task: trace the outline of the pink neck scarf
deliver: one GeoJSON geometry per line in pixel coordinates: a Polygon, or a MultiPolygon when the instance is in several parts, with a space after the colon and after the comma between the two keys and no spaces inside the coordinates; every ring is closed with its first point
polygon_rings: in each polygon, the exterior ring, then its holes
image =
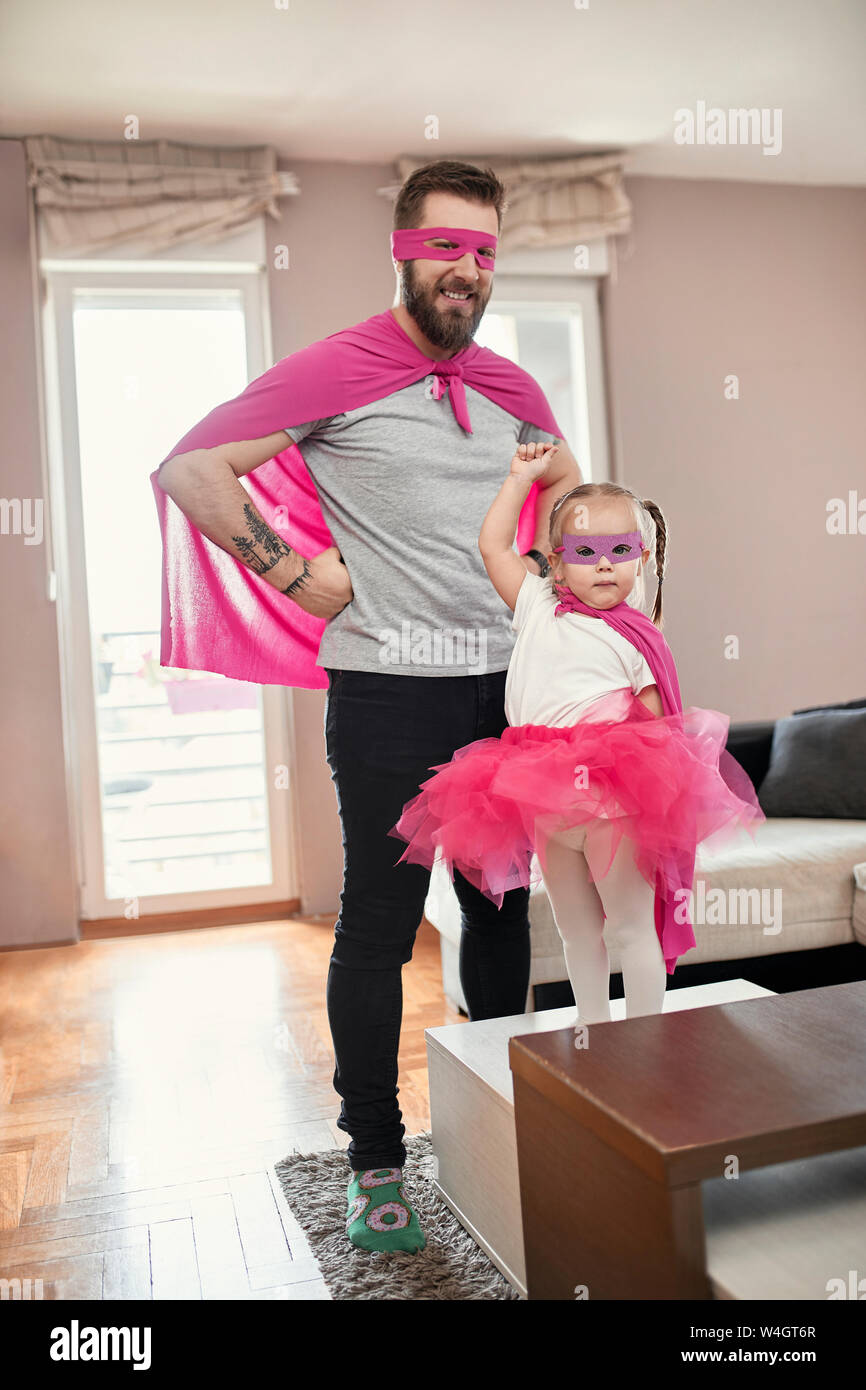
{"type": "MultiPolygon", "coordinates": [[[[217,406],[178,441],[162,462],[183,452],[266,436],[279,430],[365,406],[432,374],[437,400],[447,391],[456,422],[468,435],[472,432],[464,385],[469,385],[520,421],[528,421],[542,432],[563,437],[542,390],[529,374],[505,358],[474,343],[445,360],[430,359],[421,352],[388,310],[288,355],[248,385],[238,396],[217,406]]],[[[257,683],[319,688],[327,686],[326,671],[315,663],[326,621],[309,614],[235,558],[207,539],[164,492],[156,469],[151,475],[163,542],[161,666],[207,671],[257,683]]],[[[272,530],[302,555],[310,559],[334,544],[300,448],[286,438],[286,448],[239,480],[272,530]]],[[[517,535],[519,550],[526,551],[534,540],[537,487],[534,483],[521,512],[517,535]]],[[[504,478],[509,459],[502,460],[504,478]]]]}
{"type": "Polygon", "coordinates": [[[560,599],[555,610],[555,616],[570,612],[578,612],[604,620],[630,642],[646,659],[659,690],[665,715],[682,712],[682,704],[676,668],[673,655],[663,635],[648,616],[623,601],[606,610],[595,609],[581,601],[565,585],[555,584],[555,590],[560,599]]]}

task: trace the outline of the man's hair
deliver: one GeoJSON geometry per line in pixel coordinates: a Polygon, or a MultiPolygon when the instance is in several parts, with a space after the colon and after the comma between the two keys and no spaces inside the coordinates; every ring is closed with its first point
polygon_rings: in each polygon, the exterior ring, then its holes
{"type": "Polygon", "coordinates": [[[441,159],[425,165],[411,173],[402,186],[394,206],[393,230],[413,228],[423,225],[424,201],[428,193],[445,192],[480,204],[495,206],[499,232],[506,205],[506,189],[490,168],[483,169],[461,161],[441,159]]]}

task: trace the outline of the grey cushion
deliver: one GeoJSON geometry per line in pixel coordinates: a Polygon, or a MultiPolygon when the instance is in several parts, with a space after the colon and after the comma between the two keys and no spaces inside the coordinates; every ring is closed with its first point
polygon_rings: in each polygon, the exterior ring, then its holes
{"type": "Polygon", "coordinates": [[[769,769],[760,786],[759,801],[767,816],[791,817],[796,816],[866,819],[866,710],[848,709],[829,709],[814,713],[804,713],[778,720],[775,725],[769,769]]]}
{"type": "Polygon", "coordinates": [[[799,715],[818,712],[819,711],[833,709],[861,709],[866,708],[866,698],[861,699],[856,699],[846,702],[815,707],[808,707],[793,711],[793,715],[799,715]]]}
{"type": "Polygon", "coordinates": [[[758,790],[769,767],[775,721],[761,721],[730,724],[726,744],[726,749],[740,765],[750,778],[756,790],[758,790]]]}

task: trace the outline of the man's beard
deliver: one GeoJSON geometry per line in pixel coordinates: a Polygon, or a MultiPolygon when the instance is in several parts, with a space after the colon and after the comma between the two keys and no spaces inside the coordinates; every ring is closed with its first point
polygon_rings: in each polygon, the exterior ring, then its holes
{"type": "Polygon", "coordinates": [[[404,263],[400,278],[402,299],[407,311],[428,340],[444,351],[453,352],[469,346],[472,341],[485,311],[487,299],[482,299],[480,289],[473,290],[473,309],[471,315],[466,315],[459,310],[449,313],[438,310],[434,303],[439,297],[439,285],[427,288],[418,285],[413,261],[409,260],[404,263]]]}

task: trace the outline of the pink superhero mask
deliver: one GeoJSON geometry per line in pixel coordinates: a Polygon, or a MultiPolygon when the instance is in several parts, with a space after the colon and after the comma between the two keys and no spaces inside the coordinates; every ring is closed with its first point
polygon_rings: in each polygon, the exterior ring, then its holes
{"type": "Polygon", "coordinates": [[[603,554],[612,563],[619,563],[639,559],[643,548],[643,541],[640,531],[601,535],[563,533],[562,538],[563,544],[555,548],[555,553],[561,552],[564,563],[595,565],[603,554]],[[622,553],[616,553],[618,547],[629,547],[622,553]],[[582,554],[578,551],[589,549],[590,554],[582,554]]]}
{"type": "Polygon", "coordinates": [[[493,270],[495,262],[495,254],[498,238],[488,233],[481,233],[470,229],[443,227],[425,227],[419,228],[394,230],[391,235],[392,256],[397,260],[419,259],[458,260],[468,252],[472,252],[480,269],[493,270]],[[456,244],[450,247],[426,245],[427,239],[448,239],[456,244]]]}

